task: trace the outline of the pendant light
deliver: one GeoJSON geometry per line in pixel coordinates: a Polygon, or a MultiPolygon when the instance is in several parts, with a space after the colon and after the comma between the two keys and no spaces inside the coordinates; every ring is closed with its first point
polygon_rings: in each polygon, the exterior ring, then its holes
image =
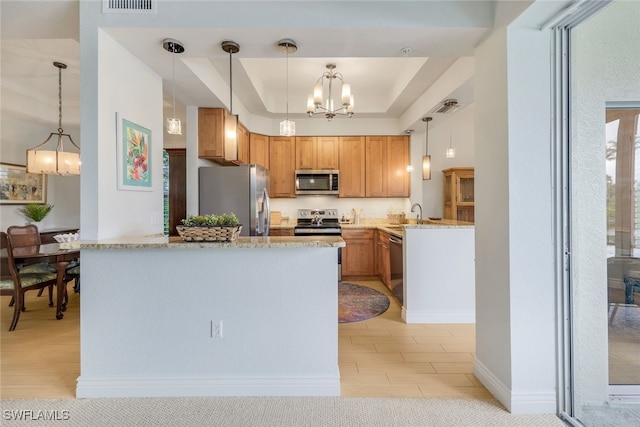
{"type": "Polygon", "coordinates": [[[445,154],[446,158],[455,158],[456,153],[455,152],[455,148],[452,147],[452,130],[453,116],[451,116],[450,121],[450,145],[445,154]]]}
{"type": "Polygon", "coordinates": [[[173,103],[173,117],[167,118],[167,131],[169,134],[182,135],[181,126],[181,121],[176,117],[175,104],[175,54],[184,52],[184,46],[177,40],[168,38],[163,40],[163,48],[172,54],[172,81],[173,103]]]}
{"type": "Polygon", "coordinates": [[[27,150],[27,172],[39,174],[72,175],[80,175],[80,157],[79,148],[74,142],[69,134],[65,134],[62,127],[62,81],[61,76],[62,70],[67,68],[66,64],[59,62],[53,62],[53,65],[58,68],[58,127],[57,132],[52,132],[46,140],[36,147],[27,150]],[[64,137],[68,138],[70,142],[79,152],[64,152],[63,139],[64,137]],[[57,144],[55,150],[39,150],[54,137],[57,136],[57,144]]]}
{"type": "Polygon", "coordinates": [[[429,153],[428,147],[429,135],[428,136],[429,131],[429,127],[428,125],[431,120],[432,122],[432,117],[422,117],[422,121],[426,123],[426,144],[425,155],[422,160],[422,174],[423,180],[431,180],[431,156],[427,153],[429,153]]]}
{"type": "Polygon", "coordinates": [[[291,136],[295,135],[295,122],[289,120],[289,115],[288,117],[289,110],[288,105],[289,107],[288,99],[289,101],[289,70],[288,61],[289,53],[295,53],[297,50],[297,46],[294,40],[288,39],[281,39],[277,44],[280,51],[286,53],[286,119],[280,122],[280,136],[291,136]]]}
{"type": "Polygon", "coordinates": [[[238,116],[233,114],[233,63],[232,58],[233,54],[238,53],[240,49],[239,43],[229,40],[225,40],[221,42],[221,47],[223,51],[229,54],[229,86],[230,90],[229,95],[229,116],[225,118],[224,124],[225,132],[225,153],[230,153],[230,155],[233,160],[237,160],[237,138],[238,116]]]}

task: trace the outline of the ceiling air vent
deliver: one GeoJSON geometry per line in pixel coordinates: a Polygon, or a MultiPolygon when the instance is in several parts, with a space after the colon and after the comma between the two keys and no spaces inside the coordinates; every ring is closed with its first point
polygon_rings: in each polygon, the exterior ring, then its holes
{"type": "Polygon", "coordinates": [[[143,14],[156,13],[157,0],[103,0],[103,13],[134,13],[143,14]]]}
{"type": "Polygon", "coordinates": [[[432,111],[432,113],[445,113],[455,111],[458,107],[458,101],[454,99],[447,99],[441,104],[432,111]]]}

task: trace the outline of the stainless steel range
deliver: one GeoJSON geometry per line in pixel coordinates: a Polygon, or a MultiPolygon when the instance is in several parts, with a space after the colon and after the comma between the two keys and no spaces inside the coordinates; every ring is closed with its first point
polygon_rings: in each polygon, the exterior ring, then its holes
{"type": "MultiPolygon", "coordinates": [[[[298,209],[297,224],[294,229],[294,235],[299,236],[341,236],[341,227],[339,222],[337,209],[298,209]]],[[[341,279],[341,247],[338,250],[338,275],[340,281],[341,279]]]]}

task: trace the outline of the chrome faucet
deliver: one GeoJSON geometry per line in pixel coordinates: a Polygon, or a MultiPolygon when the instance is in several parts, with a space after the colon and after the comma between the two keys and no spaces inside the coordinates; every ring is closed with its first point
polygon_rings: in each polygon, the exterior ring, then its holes
{"type": "Polygon", "coordinates": [[[422,208],[420,204],[418,203],[414,203],[411,207],[411,212],[414,212],[414,210],[417,206],[419,209],[419,213],[417,217],[419,223],[420,222],[422,221],[422,208]]]}

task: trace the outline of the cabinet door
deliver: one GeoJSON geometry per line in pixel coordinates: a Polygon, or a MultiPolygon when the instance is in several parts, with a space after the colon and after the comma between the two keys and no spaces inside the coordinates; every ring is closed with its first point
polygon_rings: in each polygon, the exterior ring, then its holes
{"type": "Polygon", "coordinates": [[[333,170],[339,169],[339,143],[340,139],[339,137],[323,136],[316,138],[316,169],[333,170]]]}
{"type": "Polygon", "coordinates": [[[317,169],[316,165],[317,153],[316,149],[317,147],[317,137],[304,136],[306,137],[296,137],[295,140],[296,165],[296,169],[317,169]]]}
{"type": "Polygon", "coordinates": [[[238,152],[238,162],[245,164],[249,163],[250,156],[249,153],[249,143],[250,137],[248,129],[238,122],[237,136],[238,152]]]}
{"type": "Polygon", "coordinates": [[[375,275],[374,242],[374,229],[349,229],[343,231],[342,236],[346,243],[346,247],[342,249],[342,272],[343,276],[370,276],[375,275]]]}
{"type": "Polygon", "coordinates": [[[258,164],[263,166],[269,170],[269,137],[265,135],[253,133],[250,133],[249,138],[249,158],[251,164],[258,164]]]}
{"type": "Polygon", "coordinates": [[[201,158],[222,158],[224,154],[224,110],[220,108],[199,108],[198,113],[198,156],[201,158]]]}
{"type": "Polygon", "coordinates": [[[366,197],[387,197],[388,156],[387,153],[388,143],[388,137],[384,136],[367,136],[366,141],[366,197]]]}
{"type": "Polygon", "coordinates": [[[273,197],[295,197],[294,175],[295,173],[295,139],[292,137],[270,137],[269,143],[270,179],[270,195],[273,197]]]}
{"type": "Polygon", "coordinates": [[[387,150],[388,161],[387,178],[387,197],[410,197],[410,178],[406,168],[410,164],[409,145],[409,136],[389,136],[387,150]]]}
{"type": "Polygon", "coordinates": [[[365,141],[365,137],[353,136],[349,137],[339,137],[339,168],[340,174],[339,193],[339,197],[365,197],[365,169],[366,165],[365,160],[366,154],[365,141]]]}

